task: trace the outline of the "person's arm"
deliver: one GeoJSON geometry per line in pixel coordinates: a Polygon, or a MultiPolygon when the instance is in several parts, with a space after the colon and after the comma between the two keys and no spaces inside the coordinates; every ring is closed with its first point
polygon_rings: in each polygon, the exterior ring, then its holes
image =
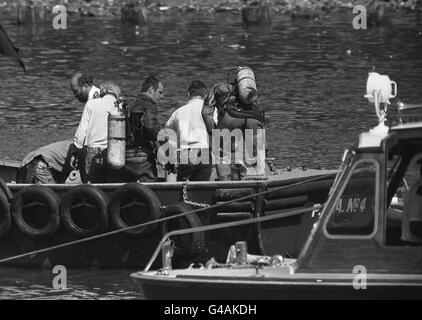
{"type": "Polygon", "coordinates": [[[77,130],[75,136],[73,140],[76,147],[80,149],[83,148],[90,119],[90,118],[92,111],[91,112],[90,102],[87,102],[83,111],[81,119],[77,130]]]}
{"type": "Polygon", "coordinates": [[[213,89],[212,89],[206,98],[202,107],[202,116],[207,130],[210,135],[212,134],[212,130],[215,128],[216,124],[215,120],[216,114],[215,100],[214,97],[213,89]]]}
{"type": "Polygon", "coordinates": [[[159,130],[158,111],[157,106],[155,105],[151,105],[146,110],[146,115],[144,119],[144,133],[147,138],[151,141],[156,141],[159,130]]]}
{"type": "Polygon", "coordinates": [[[165,124],[165,129],[169,129],[176,130],[175,117],[175,113],[173,112],[172,114],[165,124]]]}

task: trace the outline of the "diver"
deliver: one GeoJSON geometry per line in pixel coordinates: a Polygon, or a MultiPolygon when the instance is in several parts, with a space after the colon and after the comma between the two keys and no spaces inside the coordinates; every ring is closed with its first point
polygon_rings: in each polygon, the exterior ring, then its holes
{"type": "Polygon", "coordinates": [[[251,178],[265,178],[265,115],[259,99],[253,71],[247,67],[238,67],[236,71],[236,77],[232,82],[220,83],[213,86],[205,100],[202,111],[202,115],[208,131],[212,138],[212,149],[213,163],[217,164],[217,172],[219,181],[238,180],[251,178]],[[252,135],[252,146],[248,146],[248,137],[252,135]],[[217,110],[217,117],[214,115],[217,110]],[[257,155],[254,160],[254,154],[257,155]]]}

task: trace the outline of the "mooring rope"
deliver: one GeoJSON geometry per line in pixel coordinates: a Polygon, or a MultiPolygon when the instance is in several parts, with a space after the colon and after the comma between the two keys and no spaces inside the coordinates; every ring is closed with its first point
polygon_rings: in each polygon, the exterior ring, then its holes
{"type": "Polygon", "coordinates": [[[77,240],[68,242],[42,249],[32,251],[25,253],[2,259],[0,259],[0,263],[8,262],[29,256],[51,251],[65,247],[82,243],[102,238],[121,233],[148,225],[182,217],[189,214],[198,213],[214,209],[225,205],[255,197],[264,195],[269,193],[287,189],[323,179],[333,175],[334,174],[325,174],[320,176],[314,177],[284,186],[277,187],[269,190],[259,192],[216,204],[209,207],[196,209],[178,214],[153,220],[140,224],[119,229],[77,240]]]}

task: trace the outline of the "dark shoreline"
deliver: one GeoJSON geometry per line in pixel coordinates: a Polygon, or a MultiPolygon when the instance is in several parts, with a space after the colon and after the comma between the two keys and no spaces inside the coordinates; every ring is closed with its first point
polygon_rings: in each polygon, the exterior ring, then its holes
{"type": "MultiPolygon", "coordinates": [[[[393,0],[386,1],[374,0],[296,0],[267,0],[260,3],[264,3],[270,7],[274,16],[281,15],[290,15],[304,17],[304,18],[333,12],[341,9],[346,10],[351,10],[356,5],[363,5],[369,8],[376,2],[380,3],[387,8],[391,10],[403,10],[407,11],[422,10],[422,0],[409,0],[405,1],[393,0]]],[[[244,4],[242,0],[150,0],[147,4],[149,15],[153,16],[158,15],[181,15],[185,13],[195,12],[201,15],[210,15],[225,12],[239,13],[244,4]]],[[[129,1],[107,0],[94,0],[87,2],[84,0],[71,0],[65,5],[68,13],[72,15],[91,16],[120,16],[120,10],[122,3],[129,1]]],[[[10,0],[0,0],[0,10],[3,12],[13,12],[17,7],[20,1],[10,0]]],[[[59,4],[61,1],[47,0],[33,0],[34,6],[46,6],[47,10],[51,12],[53,6],[59,4]]]]}

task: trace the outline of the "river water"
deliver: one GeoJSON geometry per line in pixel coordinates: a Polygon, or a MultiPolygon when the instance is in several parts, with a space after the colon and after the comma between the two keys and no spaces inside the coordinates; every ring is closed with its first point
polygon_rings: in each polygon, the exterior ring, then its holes
{"type": "MultiPolygon", "coordinates": [[[[298,166],[333,168],[337,166],[344,148],[356,144],[359,133],[377,124],[372,106],[363,98],[368,71],[374,69],[397,82],[400,99],[406,102],[422,102],[422,18],[414,13],[393,13],[390,25],[364,30],[355,30],[352,26],[353,13],[338,12],[315,19],[292,19],[288,17],[276,17],[271,26],[246,28],[242,25],[238,14],[223,13],[210,16],[197,14],[155,16],[148,25],[140,28],[123,26],[118,19],[69,17],[67,30],[54,30],[50,25],[18,28],[7,13],[0,14],[0,20],[10,36],[23,50],[23,58],[31,73],[25,76],[12,59],[0,57],[0,159],[20,159],[28,152],[42,145],[72,137],[79,121],[83,106],[74,99],[69,89],[69,75],[78,70],[90,72],[98,83],[111,78],[121,85],[124,94],[138,94],[144,77],[154,73],[161,77],[165,87],[165,100],[160,109],[160,122],[164,123],[174,109],[185,102],[187,87],[192,80],[201,79],[209,85],[225,80],[230,69],[241,64],[254,68],[262,103],[266,110],[268,155],[276,158],[277,167],[298,166]]],[[[68,290],[52,290],[53,275],[50,270],[21,270],[0,268],[0,298],[103,298],[107,299],[140,298],[127,270],[69,270],[68,275],[68,290]]]]}

